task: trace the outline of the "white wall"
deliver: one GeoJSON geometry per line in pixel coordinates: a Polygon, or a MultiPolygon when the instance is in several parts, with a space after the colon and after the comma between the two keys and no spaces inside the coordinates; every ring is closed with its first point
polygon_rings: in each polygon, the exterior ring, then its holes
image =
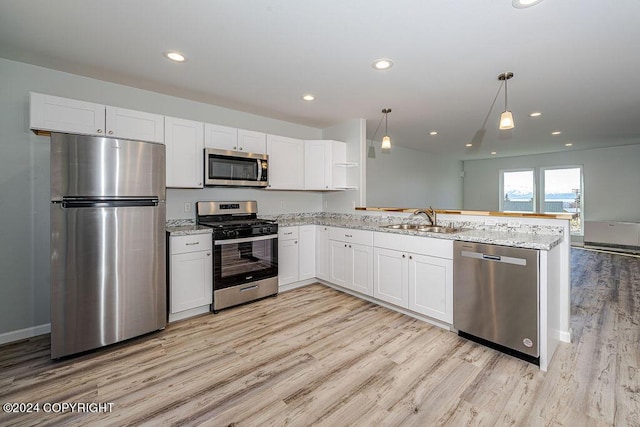
{"type": "Polygon", "coordinates": [[[378,144],[375,159],[366,158],[366,183],[367,187],[366,202],[367,207],[394,207],[415,208],[432,206],[437,209],[462,209],[463,194],[460,173],[462,169],[462,162],[457,160],[397,146],[393,146],[390,154],[381,154],[378,144]]]}
{"type": "MultiPolygon", "coordinates": [[[[322,130],[129,87],[7,60],[0,58],[0,270],[2,274],[0,281],[0,342],[4,333],[49,324],[49,138],[34,135],[28,128],[28,93],[33,91],[156,113],[304,139],[322,139],[322,130]]],[[[323,194],[243,189],[208,189],[203,190],[168,190],[168,218],[193,218],[196,212],[184,213],[184,202],[222,198],[229,199],[257,199],[262,213],[301,212],[321,211],[323,194]]]]}
{"type": "Polygon", "coordinates": [[[624,146],[515,157],[464,161],[464,209],[497,211],[499,207],[499,171],[503,169],[537,167],[583,165],[584,199],[584,215],[586,220],[640,221],[640,199],[637,194],[640,183],[640,144],[624,146]]]}

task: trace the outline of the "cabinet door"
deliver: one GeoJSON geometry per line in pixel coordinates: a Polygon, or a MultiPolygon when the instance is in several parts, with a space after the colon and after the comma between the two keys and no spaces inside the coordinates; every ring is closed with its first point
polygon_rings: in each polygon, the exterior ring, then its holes
{"type": "Polygon", "coordinates": [[[329,249],[329,281],[337,285],[348,287],[348,277],[349,271],[347,267],[348,246],[345,242],[330,240],[329,249]]]}
{"type": "Polygon", "coordinates": [[[103,105],[31,92],[30,95],[30,129],[53,131],[68,133],[105,136],[105,106],[103,105]]]}
{"type": "Polygon", "coordinates": [[[199,251],[195,252],[183,253],[172,255],[170,267],[171,271],[170,278],[170,312],[175,313],[194,308],[211,304],[213,292],[212,287],[212,262],[211,251],[199,251]]]}
{"type": "Polygon", "coordinates": [[[174,188],[203,188],[203,146],[204,142],[203,129],[203,123],[170,117],[165,117],[166,170],[166,186],[174,188]]]}
{"type": "Polygon", "coordinates": [[[267,135],[267,153],[269,156],[269,182],[268,189],[287,189],[291,190],[300,189],[304,189],[304,146],[302,140],[272,135],[267,135]]]}
{"type": "Polygon", "coordinates": [[[284,240],[278,239],[278,284],[281,286],[298,281],[299,270],[299,249],[298,240],[284,240]]]}
{"type": "Polygon", "coordinates": [[[264,133],[246,130],[242,129],[238,129],[238,150],[245,152],[263,154],[267,152],[266,147],[266,134],[264,133]]]}
{"type": "Polygon", "coordinates": [[[374,248],[374,297],[381,300],[397,305],[404,308],[408,308],[408,261],[406,253],[398,251],[380,248],[374,248]]]}
{"type": "Polygon", "coordinates": [[[413,254],[409,254],[409,309],[451,324],[453,320],[452,308],[453,302],[453,261],[446,259],[413,254]]]}
{"type": "Polygon", "coordinates": [[[304,280],[316,277],[316,250],[315,233],[316,227],[313,225],[304,225],[299,227],[299,280],[304,280]]]}
{"type": "Polygon", "coordinates": [[[330,280],[329,275],[329,234],[328,227],[324,226],[316,226],[316,277],[325,280],[330,280]]]}
{"type": "Polygon", "coordinates": [[[206,148],[211,148],[225,150],[237,150],[238,140],[238,130],[234,128],[205,123],[205,141],[204,143],[206,148]]]}
{"type": "Polygon", "coordinates": [[[348,259],[350,270],[350,284],[349,288],[369,296],[373,296],[373,248],[370,246],[351,244],[349,245],[350,253],[348,259]]]}
{"type": "Polygon", "coordinates": [[[305,141],[305,164],[304,171],[305,177],[304,181],[306,190],[326,190],[330,189],[330,181],[329,177],[331,170],[331,163],[330,159],[331,153],[331,141],[305,141]]]}
{"type": "Polygon", "coordinates": [[[150,113],[126,109],[117,107],[106,106],[106,118],[107,136],[144,141],[164,143],[164,116],[150,113]]]}

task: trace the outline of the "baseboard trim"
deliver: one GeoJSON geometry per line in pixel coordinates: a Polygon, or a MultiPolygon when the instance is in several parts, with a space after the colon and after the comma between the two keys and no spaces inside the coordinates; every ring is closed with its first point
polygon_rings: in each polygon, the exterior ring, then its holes
{"type": "Polygon", "coordinates": [[[0,345],[17,341],[45,334],[50,333],[51,329],[51,324],[46,324],[23,329],[4,333],[0,334],[0,345]]]}
{"type": "Polygon", "coordinates": [[[566,343],[570,343],[572,340],[572,331],[571,329],[568,331],[559,331],[559,340],[566,343]]]}
{"type": "Polygon", "coordinates": [[[284,292],[288,291],[302,287],[307,286],[311,284],[318,283],[318,279],[314,278],[310,279],[308,279],[301,281],[288,284],[284,285],[278,287],[278,292],[284,292]]]}

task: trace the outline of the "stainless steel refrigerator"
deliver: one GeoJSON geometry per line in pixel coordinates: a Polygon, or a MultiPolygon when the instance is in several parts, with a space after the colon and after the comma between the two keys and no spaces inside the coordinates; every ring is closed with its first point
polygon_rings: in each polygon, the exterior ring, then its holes
{"type": "Polygon", "coordinates": [[[51,140],[51,358],[57,358],[100,347],[164,328],[166,324],[165,145],[128,140],[53,133],[51,140]]]}

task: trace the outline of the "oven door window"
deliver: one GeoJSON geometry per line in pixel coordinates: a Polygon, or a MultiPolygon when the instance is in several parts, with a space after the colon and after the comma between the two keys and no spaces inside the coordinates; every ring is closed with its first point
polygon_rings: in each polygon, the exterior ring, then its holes
{"type": "Polygon", "coordinates": [[[216,242],[214,250],[214,289],[217,290],[271,277],[277,277],[277,238],[275,237],[264,240],[245,241],[239,242],[228,241],[231,243],[223,241],[216,242]]]}
{"type": "Polygon", "coordinates": [[[209,165],[208,169],[209,173],[208,179],[239,181],[258,181],[259,177],[258,162],[254,159],[247,159],[214,155],[210,154],[208,158],[209,165]]]}

